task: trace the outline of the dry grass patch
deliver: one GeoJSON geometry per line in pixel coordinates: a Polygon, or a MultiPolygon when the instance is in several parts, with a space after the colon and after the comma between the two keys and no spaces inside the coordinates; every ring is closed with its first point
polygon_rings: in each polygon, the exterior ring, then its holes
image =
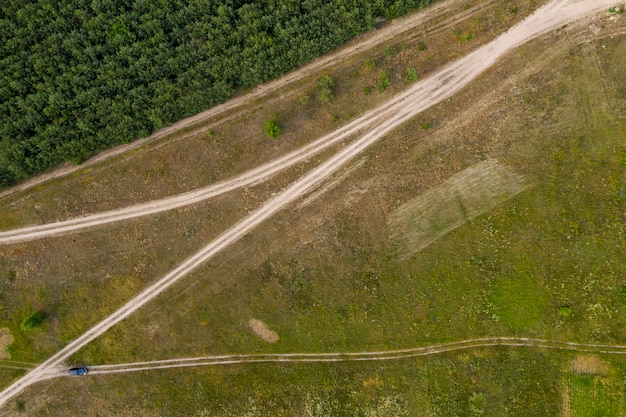
{"type": "Polygon", "coordinates": [[[14,339],[10,332],[8,328],[0,328],[0,359],[10,359],[10,355],[7,351],[7,347],[13,343],[14,339]]]}
{"type": "Polygon", "coordinates": [[[253,318],[249,320],[248,325],[253,332],[258,336],[265,341],[269,343],[276,343],[279,339],[278,334],[270,329],[267,324],[257,319],[253,318]]]}
{"type": "Polygon", "coordinates": [[[578,374],[591,374],[608,375],[610,369],[609,364],[603,361],[595,355],[578,355],[573,359],[572,364],[572,371],[578,374]]]}
{"type": "Polygon", "coordinates": [[[405,258],[417,252],[451,231],[482,214],[494,208],[501,203],[524,190],[529,185],[525,178],[508,167],[502,165],[493,159],[489,159],[457,173],[443,183],[401,206],[390,215],[390,223],[391,239],[396,242],[399,256],[405,258]]]}

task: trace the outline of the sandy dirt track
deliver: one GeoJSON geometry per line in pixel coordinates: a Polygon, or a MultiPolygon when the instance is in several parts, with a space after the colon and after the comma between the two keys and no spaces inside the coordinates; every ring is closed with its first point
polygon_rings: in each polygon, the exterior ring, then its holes
{"type": "MultiPolygon", "coordinates": [[[[85,228],[98,226],[162,212],[194,204],[236,189],[260,183],[275,174],[306,160],[339,142],[353,137],[384,120],[392,119],[403,108],[408,104],[418,104],[411,107],[411,114],[415,115],[434,103],[441,100],[432,96],[440,90],[428,86],[430,77],[416,84],[411,88],[363,115],[346,125],[299,149],[235,177],[206,187],[166,198],[151,201],[127,207],[42,225],[31,226],[0,232],[0,244],[8,244],[72,232],[85,228]]],[[[390,36],[409,29],[408,24],[418,24],[426,19],[423,15],[430,17],[434,11],[430,9],[426,9],[427,13],[420,14],[420,19],[413,18],[402,23],[398,28],[373,37],[381,42],[390,36]]],[[[371,38],[366,43],[357,45],[354,49],[360,51],[371,46],[371,38]]],[[[301,77],[308,74],[298,72],[286,78],[290,79],[297,75],[301,77]]],[[[350,48],[348,56],[354,55],[355,51],[350,48]]],[[[324,61],[328,65],[333,62],[328,59],[324,61]]],[[[461,17],[456,16],[454,21],[458,22],[461,17]]]]}
{"type": "MultiPolygon", "coordinates": [[[[409,349],[382,351],[346,353],[255,354],[233,355],[225,355],[130,363],[93,366],[89,368],[89,375],[99,375],[186,367],[257,363],[309,363],[400,360],[449,352],[487,347],[525,347],[588,353],[594,353],[626,355],[626,346],[616,345],[585,344],[581,343],[563,342],[540,339],[513,337],[494,337],[471,339],[455,342],[437,344],[409,349]]],[[[46,374],[46,379],[68,375],[66,368],[59,368],[46,374]]]]}
{"type": "MultiPolygon", "coordinates": [[[[233,110],[240,106],[260,98],[267,94],[306,77],[317,74],[330,66],[347,60],[363,51],[405,32],[436,16],[443,10],[449,9],[463,2],[465,0],[449,0],[436,3],[418,13],[396,19],[364,40],[354,45],[323,56],[306,65],[300,69],[270,82],[255,87],[253,91],[211,108],[203,112],[175,123],[154,133],[149,137],[137,140],[127,145],[120,146],[101,153],[78,166],[66,166],[36,177],[1,192],[0,199],[12,194],[27,190],[48,181],[63,177],[84,168],[98,164],[111,158],[139,148],[182,130],[188,129],[204,123],[212,118],[217,117],[233,110]]],[[[455,22],[462,20],[464,14],[470,15],[473,10],[469,9],[459,13],[453,17],[455,22]]],[[[485,4],[489,4],[496,0],[488,0],[485,4]]],[[[478,7],[485,7],[484,3],[478,7]]]]}
{"type": "Polygon", "coordinates": [[[597,10],[601,10],[612,5],[614,0],[553,0],[523,21],[495,40],[445,68],[420,84],[420,89],[414,91],[410,102],[403,101],[393,106],[396,113],[347,146],[320,166],[314,169],[271,199],[261,207],[233,226],[216,239],[165,276],[159,279],[102,321],[83,334],[0,393],[0,407],[28,386],[46,377],[63,365],[64,361],[77,351],[140,308],[182,277],[206,261],[216,253],[236,241],[256,226],[313,188],[373,143],[400,124],[426,108],[452,95],[465,86],[509,50],[539,35],[597,10]]]}

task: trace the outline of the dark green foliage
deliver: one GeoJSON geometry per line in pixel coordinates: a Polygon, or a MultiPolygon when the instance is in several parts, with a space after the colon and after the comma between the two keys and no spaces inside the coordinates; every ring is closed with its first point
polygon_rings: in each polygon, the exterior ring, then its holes
{"type": "Polygon", "coordinates": [[[372,28],[377,15],[397,16],[417,7],[427,5],[432,0],[382,0],[375,2],[359,2],[352,0],[298,0],[289,2],[240,0],[223,2],[212,0],[137,1],[117,0],[98,1],[84,0],[29,0],[1,2],[0,8],[0,187],[4,187],[64,161],[79,163],[95,153],[111,146],[132,141],[180,119],[197,113],[229,98],[235,89],[266,81],[297,67],[330,50],[354,36],[372,28]]]}
{"type": "Polygon", "coordinates": [[[45,313],[38,311],[32,313],[22,321],[20,327],[22,331],[27,332],[31,331],[37,328],[42,326],[44,321],[46,317],[45,313]]]}
{"type": "Polygon", "coordinates": [[[333,78],[325,74],[316,84],[318,97],[322,103],[327,103],[331,101],[334,97],[334,82],[333,78]]]}
{"type": "Polygon", "coordinates": [[[266,135],[271,138],[273,139],[277,139],[280,135],[281,133],[281,129],[274,115],[272,118],[268,119],[264,125],[263,129],[266,135]]]}

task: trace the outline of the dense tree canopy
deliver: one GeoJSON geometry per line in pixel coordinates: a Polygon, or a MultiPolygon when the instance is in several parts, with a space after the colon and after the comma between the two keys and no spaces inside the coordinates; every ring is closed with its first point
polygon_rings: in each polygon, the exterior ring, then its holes
{"type": "Polygon", "coordinates": [[[395,17],[413,8],[429,4],[430,0],[72,0],[3,0],[0,5],[0,186],[5,186],[66,160],[78,162],[105,148],[150,134],[154,130],[228,99],[235,89],[267,81],[328,51],[350,38],[372,27],[376,16],[395,17]]]}

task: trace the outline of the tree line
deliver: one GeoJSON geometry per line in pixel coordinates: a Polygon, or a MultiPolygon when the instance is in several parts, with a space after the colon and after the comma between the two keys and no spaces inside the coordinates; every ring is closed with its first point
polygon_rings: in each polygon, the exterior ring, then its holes
{"type": "Polygon", "coordinates": [[[103,149],[148,135],[155,130],[227,100],[237,88],[251,86],[274,78],[307,62],[355,36],[372,28],[378,16],[392,18],[428,4],[430,0],[17,0],[4,0],[0,6],[0,187],[7,186],[64,161],[80,162],[103,149]]]}

